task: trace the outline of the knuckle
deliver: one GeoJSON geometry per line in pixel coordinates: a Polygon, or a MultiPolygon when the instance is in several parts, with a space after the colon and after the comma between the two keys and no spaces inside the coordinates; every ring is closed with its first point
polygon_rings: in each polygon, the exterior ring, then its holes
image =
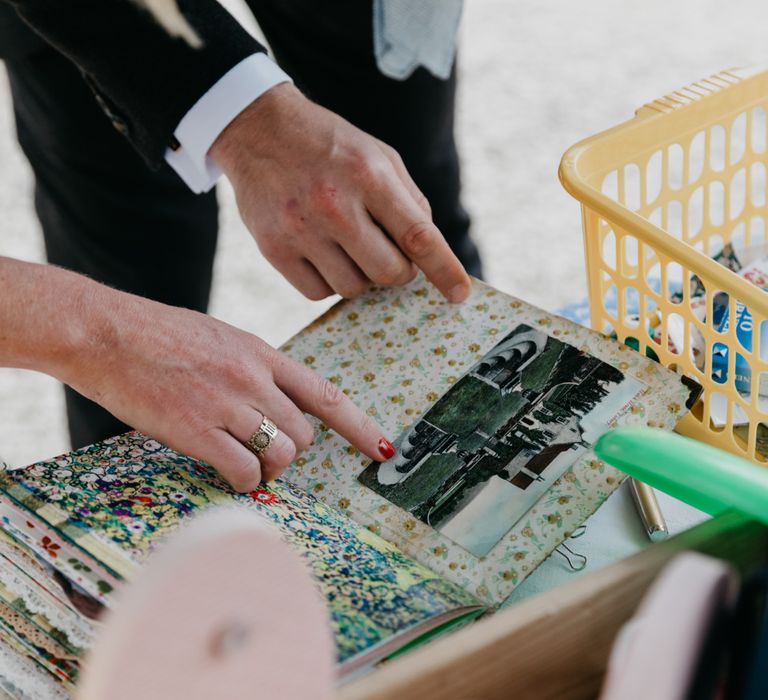
{"type": "Polygon", "coordinates": [[[263,455],[268,462],[271,471],[284,469],[292,462],[296,455],[296,448],[291,440],[284,436],[269,448],[263,455]]]}
{"type": "Polygon", "coordinates": [[[421,192],[419,191],[416,196],[416,201],[418,206],[428,215],[431,220],[432,217],[432,208],[430,203],[426,196],[421,192]]]}
{"type": "Polygon", "coordinates": [[[273,262],[277,262],[282,261],[285,257],[286,250],[285,243],[280,241],[278,235],[267,235],[259,236],[257,240],[257,244],[260,251],[267,259],[273,262]]]}
{"type": "Polygon", "coordinates": [[[214,429],[210,422],[202,411],[195,406],[188,406],[178,417],[178,426],[181,431],[196,441],[205,441],[207,437],[214,429]]]}
{"type": "Polygon", "coordinates": [[[312,301],[320,301],[334,294],[330,288],[322,288],[318,285],[316,286],[307,287],[301,290],[305,297],[312,301]]]}
{"type": "Polygon", "coordinates": [[[355,219],[354,217],[349,217],[341,221],[336,222],[332,236],[335,241],[345,252],[351,248],[364,246],[367,242],[367,234],[355,219]]]}
{"type": "Polygon", "coordinates": [[[316,185],[313,189],[310,196],[314,208],[328,218],[340,218],[342,210],[341,199],[338,187],[327,180],[316,185]]]}
{"type": "Polygon", "coordinates": [[[347,167],[352,173],[359,176],[363,176],[369,172],[369,154],[366,148],[361,147],[357,147],[350,150],[347,155],[347,167]]]}
{"type": "MultiPolygon", "coordinates": [[[[229,389],[239,393],[243,391],[260,395],[273,383],[274,352],[268,352],[257,343],[247,343],[238,352],[237,356],[228,359],[222,368],[219,376],[224,380],[225,384],[229,389]]],[[[236,404],[232,410],[237,410],[236,404]]]]}
{"type": "Polygon", "coordinates": [[[345,299],[354,299],[362,295],[367,289],[366,285],[362,283],[348,284],[342,285],[338,291],[338,294],[345,299]]]}
{"type": "Polygon", "coordinates": [[[404,251],[409,257],[419,259],[427,257],[435,250],[435,246],[437,241],[434,227],[431,223],[424,221],[413,223],[405,233],[402,239],[402,246],[404,251]]]}
{"type": "Polygon", "coordinates": [[[377,268],[376,272],[372,274],[371,279],[374,283],[383,285],[396,284],[401,282],[404,278],[408,271],[406,266],[397,261],[381,263],[377,268]]]}
{"type": "Polygon", "coordinates": [[[314,440],[314,430],[308,421],[303,420],[303,425],[297,429],[294,441],[297,453],[302,452],[310,447],[314,440]]]}
{"type": "Polygon", "coordinates": [[[367,189],[376,187],[383,178],[385,174],[385,157],[381,154],[357,153],[352,160],[352,170],[360,183],[367,189]]]}
{"type": "Polygon", "coordinates": [[[397,167],[405,168],[404,162],[399,152],[394,147],[383,141],[377,139],[377,144],[385,156],[397,167]]]}
{"type": "Polygon", "coordinates": [[[359,411],[357,434],[360,435],[366,435],[375,434],[376,429],[371,418],[363,411],[359,411]]]}
{"type": "Polygon", "coordinates": [[[246,492],[257,487],[261,480],[261,470],[259,460],[255,457],[243,457],[242,459],[234,462],[226,469],[221,470],[222,475],[227,480],[234,490],[241,492],[246,492]]]}
{"type": "Polygon", "coordinates": [[[411,264],[407,269],[403,279],[402,284],[406,284],[412,281],[417,277],[418,273],[418,268],[414,265],[411,264]]]}
{"type": "Polygon", "coordinates": [[[363,279],[355,275],[337,281],[336,288],[336,292],[343,297],[348,299],[352,299],[357,297],[364,293],[368,287],[368,281],[363,279]]]}
{"type": "Polygon", "coordinates": [[[399,152],[393,147],[387,144],[384,144],[385,148],[385,151],[393,161],[402,166],[405,167],[404,162],[399,152]]]}
{"type": "Polygon", "coordinates": [[[230,384],[234,383],[237,384],[241,382],[243,377],[248,376],[249,368],[244,358],[240,355],[237,355],[223,359],[220,368],[221,376],[225,378],[230,384]]]}
{"type": "Polygon", "coordinates": [[[273,374],[275,370],[279,365],[282,358],[282,354],[274,348],[254,335],[255,342],[254,355],[261,367],[247,369],[258,385],[273,384],[273,374]]]}
{"type": "Polygon", "coordinates": [[[238,386],[246,389],[250,392],[256,391],[260,393],[268,389],[274,382],[274,373],[279,365],[283,355],[257,336],[247,333],[246,342],[240,351],[240,358],[236,367],[239,373],[236,377],[238,386]]]}
{"type": "Polygon", "coordinates": [[[315,393],[315,400],[316,408],[318,413],[326,414],[339,408],[345,399],[344,395],[337,385],[323,378],[319,378],[315,393]]]}

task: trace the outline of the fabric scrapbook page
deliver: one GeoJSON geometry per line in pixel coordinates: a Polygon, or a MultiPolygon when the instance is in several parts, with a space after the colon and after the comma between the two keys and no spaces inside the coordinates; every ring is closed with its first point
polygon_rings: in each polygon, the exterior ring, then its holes
{"type": "MultiPolygon", "coordinates": [[[[74,688],[80,671],[80,658],[94,638],[94,628],[90,621],[73,607],[60,583],[56,581],[55,569],[41,559],[31,550],[7,534],[4,530],[0,530],[0,647],[0,664],[5,663],[1,681],[13,685],[14,671],[24,681],[23,686],[28,689],[31,681],[36,679],[32,685],[41,687],[32,697],[60,697],[55,688],[46,685],[46,678],[54,678],[63,698],[65,690],[74,688]],[[25,663],[34,664],[35,670],[25,667],[25,663]]],[[[19,692],[11,696],[23,698],[28,694],[19,692]]]]}
{"type": "Polygon", "coordinates": [[[391,653],[393,640],[409,641],[436,626],[482,611],[482,605],[473,596],[401,553],[398,549],[291,484],[276,482],[247,494],[235,494],[205,465],[176,453],[134,432],[55,459],[0,474],[0,518],[4,529],[48,563],[65,573],[71,583],[107,605],[112,591],[125,579],[129,579],[161,539],[190,515],[212,505],[234,505],[259,511],[278,526],[286,539],[305,557],[327,602],[337,644],[338,659],[344,671],[366,661],[384,646],[391,653]]]}
{"type": "Polygon", "coordinates": [[[359,300],[341,302],[286,344],[283,350],[333,381],[396,439],[396,454],[389,462],[373,463],[317,420],[315,442],[278,481],[247,494],[234,494],[211,468],[134,432],[22,469],[0,472],[0,646],[28,657],[69,688],[77,680],[79,654],[91,644],[100,608],[111,605],[113,591],[131,577],[167,534],[195,512],[218,504],[254,509],[276,524],[308,563],[328,604],[342,674],[387,656],[416,640],[462,623],[499,603],[619,485],[623,475],[596,459],[589,448],[600,434],[617,425],[639,424],[671,429],[699,393],[676,374],[605,337],[476,282],[470,300],[459,306],[450,305],[421,278],[402,289],[375,289],[359,300]]]}
{"type": "Polygon", "coordinates": [[[678,375],[595,332],[544,312],[475,280],[471,299],[459,306],[450,305],[421,278],[403,288],[375,289],[359,300],[341,302],[281,348],[338,385],[396,438],[397,455],[386,463],[372,463],[322,424],[317,425],[319,437],[310,449],[288,469],[285,478],[343,512],[490,605],[498,604],[620,485],[623,475],[595,458],[589,447],[603,432],[615,426],[637,424],[672,429],[696,392],[678,375]]]}
{"type": "MultiPolygon", "coordinates": [[[[48,633],[66,648],[70,656],[77,657],[91,645],[96,633],[96,623],[94,619],[98,613],[98,604],[92,606],[87,615],[74,604],[72,596],[74,583],[66,580],[58,574],[57,570],[27,546],[9,536],[4,530],[0,530],[0,599],[15,608],[24,612],[37,624],[43,626],[48,633]]],[[[86,600],[88,595],[82,592],[81,599],[86,600]]]]}
{"type": "Polygon", "coordinates": [[[55,675],[44,668],[33,658],[19,651],[13,643],[8,643],[0,637],[0,699],[5,700],[69,700],[73,698],[72,690],[55,675]]]}

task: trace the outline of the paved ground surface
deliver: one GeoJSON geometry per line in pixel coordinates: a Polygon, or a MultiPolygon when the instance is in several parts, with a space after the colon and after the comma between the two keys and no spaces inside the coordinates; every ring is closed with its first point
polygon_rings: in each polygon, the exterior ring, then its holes
{"type": "MultiPolygon", "coordinates": [[[[464,17],[460,58],[461,80],[458,133],[463,155],[467,205],[473,213],[475,234],[485,254],[489,282],[551,310],[585,294],[578,205],[560,188],[555,172],[561,155],[573,142],[629,118],[635,107],[698,78],[735,65],[768,63],[765,39],[768,11],[759,0],[723,2],[714,0],[647,0],[641,4],[600,0],[575,3],[564,0],[469,0],[464,17]]],[[[304,301],[262,261],[239,220],[229,187],[220,188],[222,232],[212,312],[277,344],[288,337],[329,304],[304,301]]],[[[10,464],[26,463],[67,449],[59,390],[54,380],[29,372],[0,369],[0,452],[10,464]]],[[[31,260],[42,260],[40,236],[32,214],[30,173],[16,146],[4,75],[0,70],[0,254],[31,260]]]]}

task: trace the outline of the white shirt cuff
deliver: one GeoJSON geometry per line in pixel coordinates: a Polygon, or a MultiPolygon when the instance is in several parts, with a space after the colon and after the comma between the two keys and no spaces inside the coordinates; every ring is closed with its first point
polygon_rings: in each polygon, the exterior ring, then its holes
{"type": "Polygon", "coordinates": [[[232,120],[256,99],[269,89],[282,82],[292,82],[288,75],[263,53],[256,53],[244,59],[225,74],[195,103],[178,124],[174,135],[180,146],[176,149],[167,148],[164,158],[194,193],[208,192],[214,186],[223,172],[207,154],[214,142],[232,120]]]}

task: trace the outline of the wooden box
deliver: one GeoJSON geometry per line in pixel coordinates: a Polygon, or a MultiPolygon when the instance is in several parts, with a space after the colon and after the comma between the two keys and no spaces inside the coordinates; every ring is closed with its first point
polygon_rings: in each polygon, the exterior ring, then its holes
{"type": "Polygon", "coordinates": [[[768,560],[768,528],[734,513],[728,513],[623,560],[550,591],[533,597],[384,665],[374,673],[340,688],[337,697],[341,700],[507,700],[563,698],[570,700],[595,697],[599,691],[612,644],[620,628],[632,615],[650,583],[667,561],[680,551],[694,550],[730,561],[741,573],[747,573],[768,560]]]}

